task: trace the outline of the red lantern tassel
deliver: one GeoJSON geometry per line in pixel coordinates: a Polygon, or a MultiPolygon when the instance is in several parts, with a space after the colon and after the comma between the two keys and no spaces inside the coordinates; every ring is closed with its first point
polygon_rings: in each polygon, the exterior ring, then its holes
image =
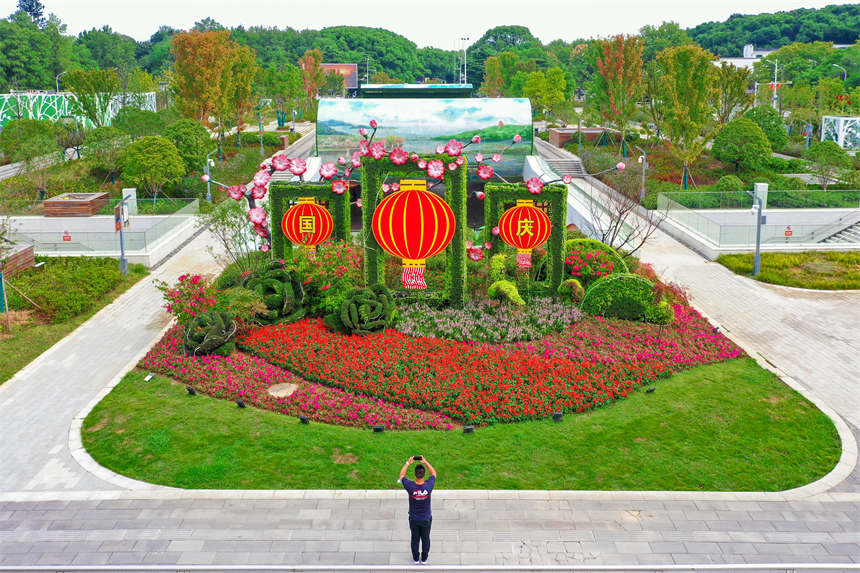
{"type": "Polygon", "coordinates": [[[532,268],[531,259],[531,249],[517,249],[517,257],[516,257],[518,268],[532,268]]]}
{"type": "Polygon", "coordinates": [[[419,260],[409,259],[403,259],[403,265],[401,278],[403,286],[407,289],[426,289],[427,287],[424,277],[425,267],[425,262],[423,259],[419,260]]]}

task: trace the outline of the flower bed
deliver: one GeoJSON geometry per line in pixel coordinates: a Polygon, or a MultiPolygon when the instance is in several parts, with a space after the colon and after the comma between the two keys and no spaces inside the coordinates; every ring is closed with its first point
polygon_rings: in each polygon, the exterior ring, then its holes
{"type": "Polygon", "coordinates": [[[261,328],[240,340],[240,346],[274,364],[282,366],[307,378],[359,393],[429,411],[437,411],[459,420],[476,423],[505,422],[546,417],[558,410],[578,412],[602,405],[631,392],[636,387],[668,372],[667,366],[656,362],[634,363],[562,360],[549,360],[529,353],[489,348],[483,345],[428,338],[416,338],[391,330],[363,337],[345,336],[328,331],[319,320],[306,319],[295,323],[261,328]]]}
{"type": "Polygon", "coordinates": [[[449,308],[438,310],[423,304],[403,304],[398,310],[397,330],[410,335],[465,341],[506,342],[536,339],[552,332],[561,330],[581,319],[580,310],[567,303],[547,298],[532,300],[524,310],[508,305],[491,303],[479,300],[469,300],[463,309],[449,308]]]}
{"type": "Polygon", "coordinates": [[[451,429],[454,421],[445,416],[384,402],[380,400],[351,394],[342,390],[308,382],[279,367],[272,365],[257,357],[236,353],[228,357],[212,356],[187,356],[182,349],[182,327],[178,326],[171,329],[147,354],[140,363],[140,367],[181,381],[210,396],[232,400],[241,399],[249,405],[291,415],[303,415],[320,422],[359,427],[381,424],[391,429],[415,430],[422,429],[451,429]],[[267,390],[273,384],[296,384],[297,388],[291,395],[281,398],[270,395],[267,390]]]}

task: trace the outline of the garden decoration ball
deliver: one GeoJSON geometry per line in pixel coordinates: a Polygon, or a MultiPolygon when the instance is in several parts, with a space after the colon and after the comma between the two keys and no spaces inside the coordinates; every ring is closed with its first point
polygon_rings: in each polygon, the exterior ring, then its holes
{"type": "Polygon", "coordinates": [[[282,229],[285,236],[293,243],[308,249],[315,250],[316,245],[325,242],[331,235],[333,231],[333,219],[329,211],[317,203],[314,197],[301,197],[296,205],[292,206],[285,214],[282,220],[282,229]]]}
{"type": "Polygon", "coordinates": [[[534,206],[534,202],[530,200],[518,200],[516,205],[503,213],[498,223],[499,235],[505,243],[517,248],[517,265],[521,268],[531,268],[531,255],[532,249],[546,242],[551,232],[551,221],[544,211],[534,206]]]}
{"type": "Polygon", "coordinates": [[[403,266],[401,278],[403,286],[408,289],[427,289],[424,277],[426,260],[442,251],[452,240],[455,228],[454,214],[451,208],[442,198],[427,190],[426,180],[402,180],[400,184],[400,190],[384,198],[377,207],[372,217],[372,231],[380,247],[391,255],[402,258],[403,266]]]}

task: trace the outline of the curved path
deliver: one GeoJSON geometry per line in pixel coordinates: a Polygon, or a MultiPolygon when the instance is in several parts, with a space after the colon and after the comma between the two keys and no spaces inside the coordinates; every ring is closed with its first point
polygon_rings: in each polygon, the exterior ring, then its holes
{"type": "MultiPolygon", "coordinates": [[[[67,449],[69,427],[75,414],[125,371],[158,336],[166,322],[148,278],[0,388],[0,464],[0,566],[19,564],[242,564],[408,565],[405,495],[394,488],[377,491],[188,491],[165,488],[129,489],[139,484],[115,480],[105,469],[96,470],[107,482],[78,466],[67,449]]],[[[860,563],[860,494],[850,478],[836,486],[828,481],[784,493],[656,492],[436,491],[431,564],[565,565],[737,563],[860,563]]],[[[665,277],[688,286],[693,302],[745,347],[762,356],[855,425],[859,350],[850,324],[858,318],[858,295],[796,292],[764,286],[736,276],[661,235],[642,255],[665,277]]],[[[187,270],[215,270],[202,251],[206,237],[202,234],[155,274],[168,278],[187,270]]],[[[844,468],[850,470],[857,453],[852,451],[844,468]]]]}

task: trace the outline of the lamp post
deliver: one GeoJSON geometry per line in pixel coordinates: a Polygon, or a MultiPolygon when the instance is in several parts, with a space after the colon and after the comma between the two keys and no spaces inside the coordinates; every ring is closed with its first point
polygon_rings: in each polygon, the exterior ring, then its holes
{"type": "Polygon", "coordinates": [[[843,82],[847,82],[847,71],[843,66],[836,64],[832,64],[833,66],[838,68],[842,70],[843,76],[843,82]]]}
{"type": "Polygon", "coordinates": [[[468,83],[467,78],[467,66],[466,53],[467,47],[465,43],[469,41],[470,37],[460,37],[462,43],[463,41],[463,82],[464,84],[468,83]]]}
{"type": "Polygon", "coordinates": [[[754,198],[754,204],[753,209],[756,215],[756,249],[754,257],[754,261],[753,276],[757,276],[760,272],[761,264],[760,243],[761,245],[761,227],[763,223],[762,204],[761,196],[751,191],[746,191],[747,194],[754,198]]]}
{"type": "Polygon", "coordinates": [[[204,168],[204,172],[206,176],[207,190],[207,196],[206,198],[207,202],[211,203],[212,199],[210,179],[211,178],[210,163],[211,161],[210,156],[219,150],[220,147],[213,150],[207,154],[206,158],[206,162],[204,168]]]}
{"type": "Polygon", "coordinates": [[[642,153],[642,160],[641,181],[640,200],[640,204],[644,198],[646,190],[645,185],[645,181],[646,171],[648,167],[647,154],[644,149],[634,144],[634,147],[642,153]]]}
{"type": "Polygon", "coordinates": [[[56,83],[56,93],[59,94],[59,77],[67,73],[68,72],[64,71],[56,75],[55,79],[56,83]]]}
{"type": "Polygon", "coordinates": [[[260,142],[260,150],[261,156],[265,156],[265,153],[263,143],[263,131],[261,111],[257,111],[258,119],[259,134],[260,142]]]}
{"type": "Polygon", "coordinates": [[[778,59],[775,58],[773,62],[764,59],[764,61],[773,65],[774,67],[774,71],[773,82],[772,86],[773,90],[772,107],[778,110],[778,86],[777,82],[778,68],[778,59]]]}

